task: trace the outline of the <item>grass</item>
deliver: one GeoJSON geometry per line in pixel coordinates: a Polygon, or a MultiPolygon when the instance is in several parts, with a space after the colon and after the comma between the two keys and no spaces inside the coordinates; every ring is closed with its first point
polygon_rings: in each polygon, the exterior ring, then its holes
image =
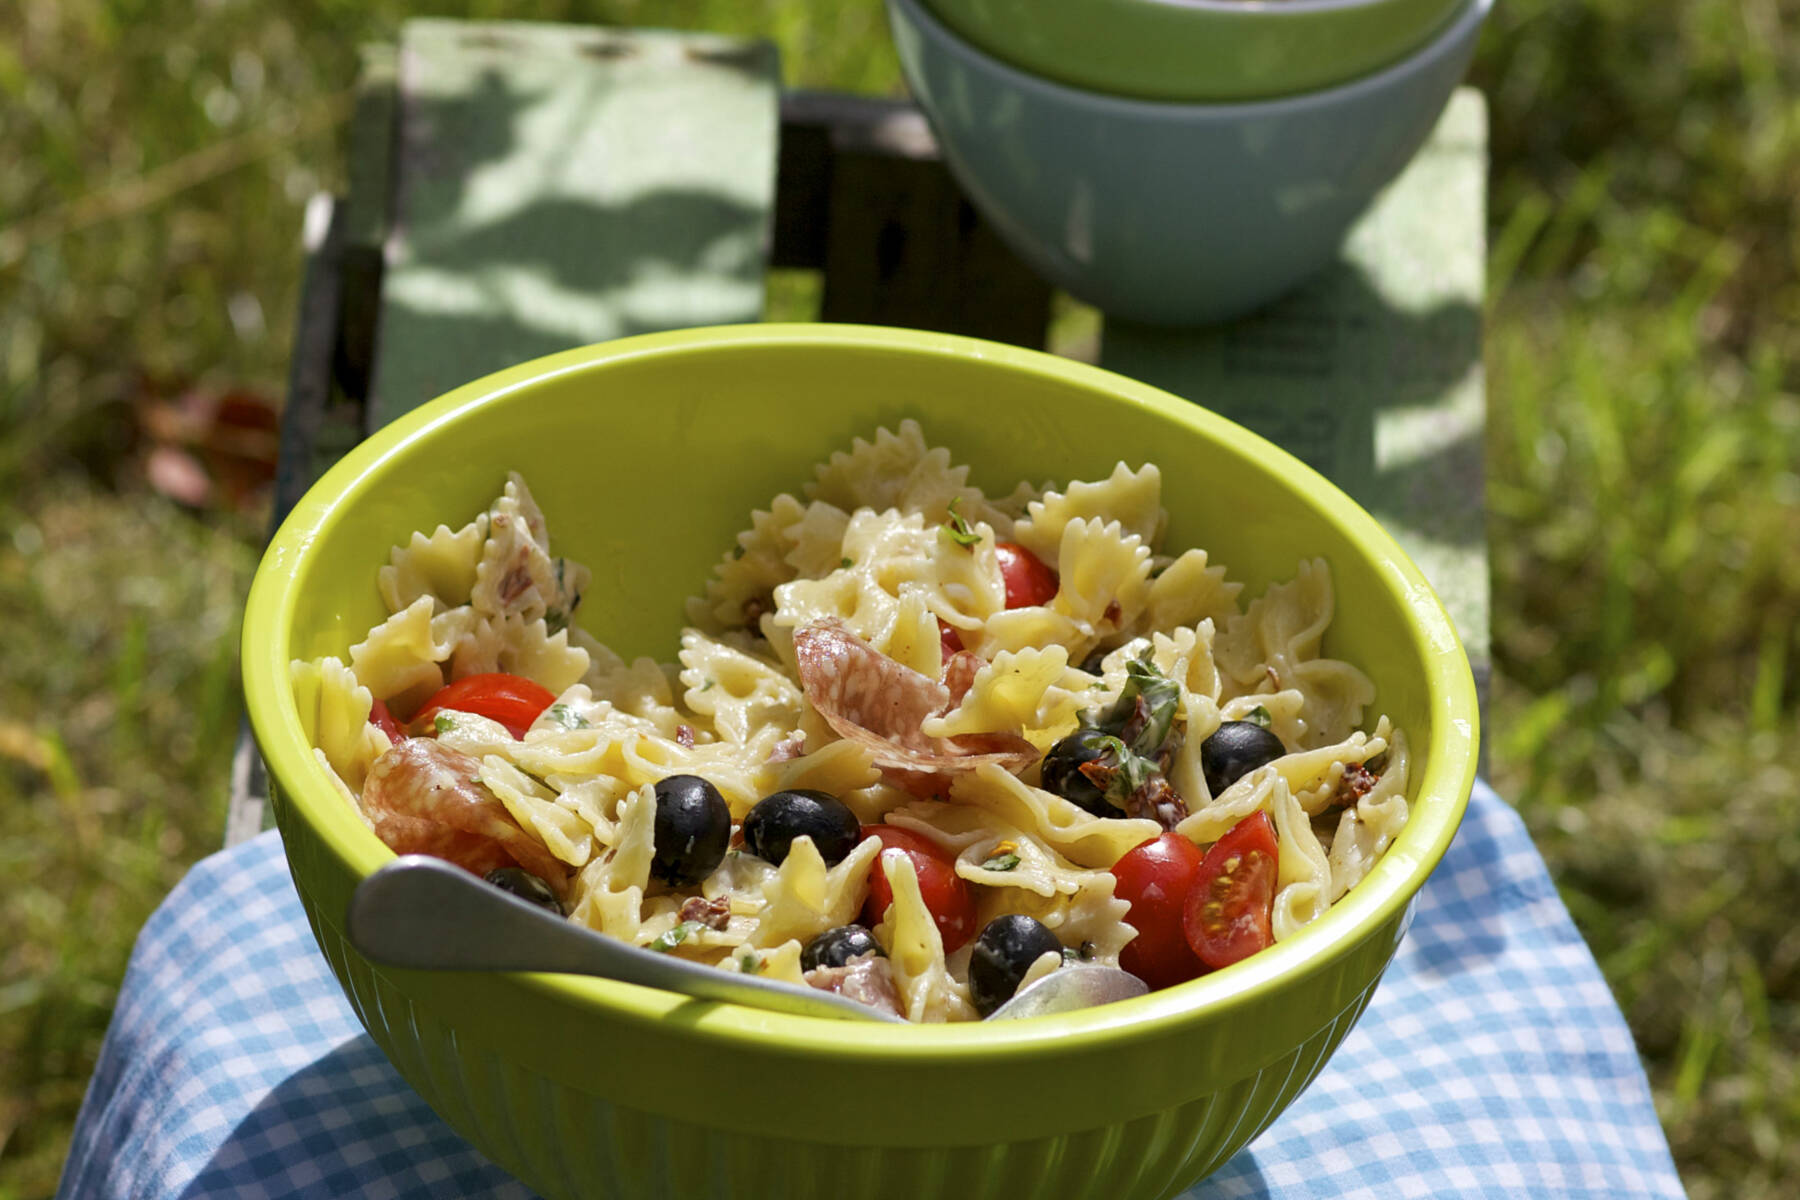
{"type": "MultiPolygon", "coordinates": [[[[1497,676],[1490,725],[1495,782],[1524,812],[1632,1025],[1686,1184],[1694,1198],[1788,1196],[1799,1183],[1800,1001],[1800,841],[1800,555],[1800,136],[1799,0],[1510,0],[1496,8],[1473,72],[1492,104],[1489,489],[1497,676]]],[[[235,628],[263,517],[253,502],[176,506],[147,487],[160,407],[186,394],[280,395],[298,282],[299,207],[315,189],[339,185],[345,98],[358,42],[394,31],[403,6],[322,0],[145,7],[120,0],[11,0],[0,23],[0,359],[0,610],[9,616],[0,672],[0,1029],[0,1200],[49,1196],[136,928],[191,861],[217,844],[237,712],[235,628]]],[[[876,3],[688,2],[540,5],[543,19],[607,19],[771,33],[782,45],[790,84],[892,91],[897,74],[876,3]]],[[[498,16],[505,6],[472,3],[429,11],[498,16]]]]}

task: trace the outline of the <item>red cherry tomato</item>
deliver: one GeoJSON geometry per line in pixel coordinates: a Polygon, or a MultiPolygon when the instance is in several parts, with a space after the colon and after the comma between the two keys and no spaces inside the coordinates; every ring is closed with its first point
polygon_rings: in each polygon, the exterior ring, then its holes
{"type": "Polygon", "coordinates": [[[965,647],[956,628],[939,618],[940,642],[941,660],[947,663],[954,654],[963,651],[965,647]]]}
{"type": "Polygon", "coordinates": [[[1222,968],[1272,944],[1272,906],[1278,875],[1278,842],[1268,813],[1259,811],[1237,823],[1206,853],[1187,897],[1184,920],[1186,938],[1197,957],[1209,967],[1222,968]]]}
{"type": "Polygon", "coordinates": [[[1005,605],[1009,609],[1048,604],[1060,590],[1058,576],[1031,551],[1016,543],[1002,542],[995,546],[1005,587],[1006,597],[1005,605]]]}
{"type": "Polygon", "coordinates": [[[1158,990],[1205,974],[1207,968],[1191,949],[1183,929],[1186,903],[1204,856],[1197,846],[1185,837],[1172,831],[1145,842],[1123,855],[1111,869],[1116,880],[1115,895],[1131,904],[1127,920],[1137,931],[1137,936],[1121,950],[1120,965],[1158,990]]]}
{"type": "Polygon", "coordinates": [[[530,679],[506,673],[487,673],[468,676],[450,683],[431,696],[412,723],[414,730],[429,732],[438,710],[447,709],[473,713],[496,721],[505,726],[515,738],[520,738],[541,713],[554,702],[554,694],[530,679]]]}
{"type": "Polygon", "coordinates": [[[373,700],[369,721],[388,736],[391,742],[398,744],[406,735],[400,724],[380,698],[373,700]]]}
{"type": "MultiPolygon", "coordinates": [[[[883,855],[893,849],[908,855],[916,872],[923,900],[939,931],[945,953],[951,953],[966,943],[975,933],[976,915],[975,899],[969,884],[954,872],[954,856],[926,838],[901,828],[883,824],[862,827],[863,838],[880,837],[883,855]]],[[[892,889],[878,860],[870,875],[870,895],[864,911],[865,923],[873,927],[884,917],[893,900],[892,889]]]]}

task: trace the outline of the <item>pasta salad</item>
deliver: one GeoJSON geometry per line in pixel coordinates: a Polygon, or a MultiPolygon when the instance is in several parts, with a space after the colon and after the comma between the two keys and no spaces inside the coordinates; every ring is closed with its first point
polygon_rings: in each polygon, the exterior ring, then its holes
{"type": "Polygon", "coordinates": [[[922,1022],[974,1020],[1067,960],[1119,965],[1161,988],[1227,965],[1297,932],[1363,877],[1407,820],[1408,747],[1359,669],[1319,653],[1335,604],[1328,566],[1315,558],[1253,599],[1199,548],[1166,550],[1158,467],[1118,465],[1107,478],[989,496],[909,419],[830,457],[804,486],[758,510],[688,606],[675,662],[621,658],[574,622],[590,572],[553,552],[545,519],[519,474],[466,526],[414,533],[376,573],[388,617],[340,658],[292,663],[295,691],[319,760],[355,811],[397,853],[432,853],[609,936],[720,967],[830,989],[922,1022]]]}

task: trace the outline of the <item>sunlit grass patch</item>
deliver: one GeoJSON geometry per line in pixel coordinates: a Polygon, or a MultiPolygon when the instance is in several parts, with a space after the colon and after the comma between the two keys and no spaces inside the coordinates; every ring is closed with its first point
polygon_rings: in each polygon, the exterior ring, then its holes
{"type": "Polygon", "coordinates": [[[242,528],[214,528],[153,497],[119,497],[71,472],[1,506],[0,611],[7,614],[6,650],[0,657],[0,879],[0,1058],[4,1066],[0,1135],[7,1158],[4,1187],[21,1196],[47,1195],[55,1187],[68,1131],[106,1026],[126,956],[144,919],[195,858],[219,845],[229,755],[237,726],[236,641],[242,598],[254,556],[242,528]]]}

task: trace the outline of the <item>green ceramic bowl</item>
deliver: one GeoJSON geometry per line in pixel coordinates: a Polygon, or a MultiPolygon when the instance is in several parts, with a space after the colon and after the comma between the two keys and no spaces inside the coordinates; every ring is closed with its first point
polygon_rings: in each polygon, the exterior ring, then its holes
{"type": "Polygon", "coordinates": [[[1475,771],[1476,702],[1469,666],[1448,620],[1423,578],[1370,517],[1300,462],[1203,408],[1095,368],[981,341],[892,329],[773,325],[696,330],[628,339],[544,358],[470,384],[396,422],[353,451],[306,495],[278,532],[253,582],[244,629],[244,684],[296,886],[323,951],[370,1034],[431,1105],[486,1154],[548,1197],[1164,1196],[1200,1178],[1259,1133],[1314,1076],[1363,1010],[1407,924],[1416,892],[1448,846],[1475,771]],[[1419,764],[1411,823],[1369,877],[1303,933],[1229,969],[1134,1001],[999,1026],[898,1027],[785,1016],[588,978],[523,974],[430,974],[373,968],[346,944],[341,923],[353,885],[391,856],[335,794],[307,746],[287,675],[290,659],[340,654],[382,616],[375,570],[412,530],[463,521],[490,501],[510,467],[526,474],[562,550],[596,568],[582,621],[625,654],[673,655],[682,605],[749,514],[854,436],[911,416],[973,467],[977,483],[1005,491],[1021,478],[1099,477],[1119,459],[1162,465],[1171,546],[1204,545],[1253,590],[1291,574],[1303,554],[1330,560],[1339,598],[1327,650],[1361,664],[1377,682],[1380,705],[1414,737],[1419,764]]]}
{"type": "Polygon", "coordinates": [[[1123,97],[1177,101],[1231,101],[1287,97],[1344,83],[1399,61],[1437,33],[1467,0],[1055,0],[926,0],[929,9],[969,41],[1015,67],[1071,86],[1123,97]]]}

